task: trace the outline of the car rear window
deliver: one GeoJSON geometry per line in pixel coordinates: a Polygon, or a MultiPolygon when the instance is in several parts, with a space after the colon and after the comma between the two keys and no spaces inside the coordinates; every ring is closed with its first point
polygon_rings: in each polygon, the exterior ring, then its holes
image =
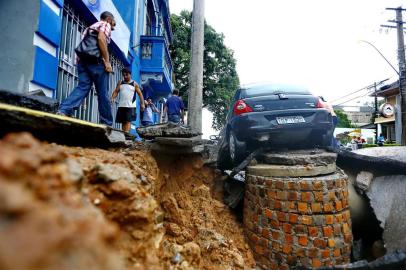
{"type": "Polygon", "coordinates": [[[243,98],[245,98],[263,96],[275,94],[295,94],[302,95],[312,94],[305,88],[296,86],[284,85],[273,84],[265,85],[261,84],[263,85],[256,85],[247,87],[242,89],[242,94],[243,98]]]}

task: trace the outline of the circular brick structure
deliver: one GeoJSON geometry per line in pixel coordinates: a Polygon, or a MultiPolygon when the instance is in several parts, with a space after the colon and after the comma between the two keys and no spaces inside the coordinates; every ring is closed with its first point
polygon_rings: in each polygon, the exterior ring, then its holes
{"type": "Polygon", "coordinates": [[[257,262],[261,266],[267,269],[288,269],[294,266],[302,266],[313,268],[350,263],[350,257],[352,240],[351,223],[348,200],[348,180],[346,175],[340,171],[328,175],[309,177],[280,177],[251,175],[249,167],[246,179],[246,190],[244,204],[244,219],[245,231],[257,262]]]}

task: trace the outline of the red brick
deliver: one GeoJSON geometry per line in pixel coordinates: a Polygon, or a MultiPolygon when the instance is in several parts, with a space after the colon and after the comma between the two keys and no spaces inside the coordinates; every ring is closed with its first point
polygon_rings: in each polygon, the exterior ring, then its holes
{"type": "Polygon", "coordinates": [[[277,212],[277,217],[279,221],[283,222],[287,221],[287,214],[283,212],[277,212]]]}
{"type": "Polygon", "coordinates": [[[274,204],[274,209],[277,210],[281,210],[282,209],[282,205],[281,202],[277,201],[275,201],[274,204]]]}
{"type": "Polygon", "coordinates": [[[284,244],[282,250],[282,252],[286,254],[290,254],[292,250],[292,246],[288,244],[284,244]]]}
{"type": "Polygon", "coordinates": [[[313,258],[319,257],[318,256],[318,248],[310,248],[308,251],[308,257],[313,258]]]}
{"type": "Polygon", "coordinates": [[[294,229],[295,233],[299,234],[306,233],[307,233],[307,227],[303,225],[296,225],[294,229]]]}
{"type": "Polygon", "coordinates": [[[307,225],[312,225],[313,221],[311,216],[305,215],[304,214],[301,218],[301,220],[302,224],[307,225]]]}
{"type": "Polygon", "coordinates": [[[312,203],[311,205],[312,213],[320,213],[322,211],[321,206],[321,204],[319,203],[312,203]]]}
{"type": "Polygon", "coordinates": [[[269,240],[264,238],[261,238],[259,242],[260,245],[266,248],[270,247],[269,246],[269,240]]]}
{"type": "Polygon", "coordinates": [[[343,221],[343,215],[341,214],[337,214],[335,216],[337,224],[338,222],[340,225],[343,221]]]}
{"type": "Polygon", "coordinates": [[[276,261],[272,260],[271,259],[270,268],[272,270],[279,270],[279,265],[276,261]]]}
{"type": "Polygon", "coordinates": [[[322,262],[318,259],[312,259],[312,267],[315,268],[320,268],[322,266],[322,262]]]}
{"type": "Polygon", "coordinates": [[[296,191],[292,191],[288,192],[288,200],[290,201],[294,201],[298,200],[298,192],[296,191]]]}
{"type": "Polygon", "coordinates": [[[294,202],[290,202],[289,207],[292,211],[293,210],[297,211],[297,204],[294,202]]]}
{"type": "Polygon", "coordinates": [[[325,237],[332,237],[333,235],[333,230],[331,226],[324,226],[323,229],[323,233],[325,237]]]}
{"type": "Polygon", "coordinates": [[[316,191],[318,192],[314,192],[315,201],[319,202],[323,202],[324,200],[324,195],[322,191],[316,191]]]}
{"type": "Polygon", "coordinates": [[[303,246],[307,246],[308,244],[308,240],[307,236],[300,236],[299,235],[298,240],[299,245],[303,246]]]}
{"type": "Polygon", "coordinates": [[[318,248],[326,248],[327,246],[327,241],[322,238],[315,238],[313,241],[313,245],[318,248]]]}
{"type": "Polygon", "coordinates": [[[331,201],[336,201],[336,196],[334,191],[329,191],[328,194],[328,199],[331,201]]]}
{"type": "Polygon", "coordinates": [[[299,185],[298,183],[294,181],[289,181],[287,185],[288,185],[288,189],[293,190],[297,190],[299,189],[299,185]]]}
{"type": "Polygon", "coordinates": [[[279,252],[280,250],[280,244],[278,242],[272,241],[272,250],[275,252],[279,252]]]}
{"type": "Polygon", "coordinates": [[[334,257],[340,257],[341,255],[340,249],[335,249],[333,252],[334,257]]]}
{"type": "Polygon", "coordinates": [[[294,256],[290,255],[288,256],[287,256],[286,260],[287,264],[292,266],[296,266],[297,262],[297,258],[294,256]]]}
{"type": "Polygon", "coordinates": [[[332,238],[328,239],[328,246],[331,248],[335,247],[335,243],[334,239],[330,239],[332,238]]]}
{"type": "Polygon", "coordinates": [[[337,211],[342,211],[343,207],[342,202],[340,201],[336,201],[335,203],[335,207],[337,211]]]}
{"type": "Polygon", "coordinates": [[[270,219],[273,217],[273,212],[271,210],[267,209],[265,209],[264,213],[265,211],[265,216],[270,219]]]}
{"type": "Polygon", "coordinates": [[[301,197],[301,201],[305,202],[309,202],[312,201],[313,197],[312,193],[310,192],[302,192],[301,197]]]}
{"type": "Polygon", "coordinates": [[[330,257],[330,250],[321,250],[321,256],[324,260],[325,259],[330,257]]]}
{"type": "Polygon", "coordinates": [[[324,206],[324,211],[327,212],[331,213],[335,208],[333,207],[332,203],[325,203],[324,206]]]}
{"type": "Polygon", "coordinates": [[[327,215],[325,216],[326,224],[330,225],[334,224],[334,216],[332,215],[327,215]]]}
{"type": "Polygon", "coordinates": [[[270,233],[269,229],[265,228],[262,230],[262,236],[266,238],[267,239],[269,239],[270,235],[270,233]]]}
{"type": "Polygon", "coordinates": [[[347,243],[351,243],[352,241],[352,234],[348,233],[350,234],[344,234],[344,241],[347,243]]]}
{"type": "Polygon", "coordinates": [[[286,264],[282,264],[279,266],[279,270],[289,270],[289,266],[286,264]]]}
{"type": "Polygon", "coordinates": [[[288,244],[292,244],[293,242],[293,235],[289,234],[285,234],[285,243],[288,244]]]}
{"type": "Polygon", "coordinates": [[[283,225],[283,229],[285,233],[291,233],[292,231],[292,225],[288,223],[284,223],[283,225]]]}
{"type": "Polygon", "coordinates": [[[334,234],[337,235],[341,235],[341,225],[340,224],[336,224],[332,227],[334,227],[334,234]]]}
{"type": "Polygon", "coordinates": [[[306,256],[305,249],[301,248],[297,248],[296,251],[296,256],[299,257],[304,257],[306,256]]]}
{"type": "Polygon", "coordinates": [[[306,181],[302,181],[301,180],[300,185],[301,190],[311,190],[311,188],[310,184],[306,181]]]}
{"type": "Polygon", "coordinates": [[[294,224],[298,223],[298,218],[300,217],[296,214],[289,214],[289,222],[294,224]]]}
{"type": "Polygon", "coordinates": [[[277,198],[277,194],[276,191],[272,190],[268,190],[268,193],[267,191],[268,198],[272,199],[276,199],[277,198]]]}
{"type": "Polygon", "coordinates": [[[252,219],[254,223],[258,223],[259,219],[259,216],[258,215],[254,215],[253,214],[252,219]]]}
{"type": "Polygon", "coordinates": [[[259,237],[257,235],[253,233],[252,235],[251,233],[251,241],[255,244],[259,242],[259,237]]]}
{"type": "Polygon", "coordinates": [[[326,181],[327,183],[327,187],[329,190],[334,188],[334,183],[335,185],[334,180],[330,180],[326,181]]]}
{"type": "Polygon", "coordinates": [[[309,236],[314,237],[318,236],[319,232],[319,231],[318,227],[308,227],[309,235],[309,236]]]}
{"type": "Polygon", "coordinates": [[[270,224],[273,229],[279,229],[279,225],[280,225],[278,220],[270,220],[270,224]]]}
{"type": "Polygon", "coordinates": [[[278,200],[282,200],[283,201],[287,199],[287,192],[285,191],[279,191],[278,189],[277,194],[277,198],[278,200]]]}
{"type": "Polygon", "coordinates": [[[255,252],[258,254],[263,255],[264,253],[264,247],[259,245],[256,245],[255,248],[255,252]]]}
{"type": "Polygon", "coordinates": [[[285,188],[284,185],[285,182],[283,181],[276,181],[275,183],[275,187],[278,189],[283,190],[285,188]]]}
{"type": "Polygon", "coordinates": [[[280,236],[280,233],[277,231],[272,231],[272,239],[274,240],[278,240],[280,236]]]}
{"type": "Polygon", "coordinates": [[[298,205],[298,211],[301,213],[307,213],[308,211],[308,205],[307,203],[299,202],[298,205]]]}
{"type": "Polygon", "coordinates": [[[344,234],[349,234],[350,232],[351,231],[348,223],[345,223],[342,225],[343,231],[344,234]]]}

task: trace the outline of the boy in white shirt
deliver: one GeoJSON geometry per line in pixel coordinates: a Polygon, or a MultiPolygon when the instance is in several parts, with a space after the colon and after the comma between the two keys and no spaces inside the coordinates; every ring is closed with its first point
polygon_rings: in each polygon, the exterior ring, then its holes
{"type": "Polygon", "coordinates": [[[141,103],[141,111],[144,111],[145,107],[144,99],[141,91],[137,83],[131,79],[131,72],[126,68],[122,69],[123,80],[118,83],[115,89],[112,94],[111,99],[112,103],[114,102],[119,93],[120,93],[118,108],[116,118],[116,122],[122,124],[122,131],[129,132],[131,128],[131,122],[136,120],[136,93],[139,95],[141,103]]]}

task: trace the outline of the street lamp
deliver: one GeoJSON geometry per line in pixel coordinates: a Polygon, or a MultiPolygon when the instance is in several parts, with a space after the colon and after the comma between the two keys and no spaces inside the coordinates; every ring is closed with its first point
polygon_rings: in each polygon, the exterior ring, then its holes
{"type": "MultiPolygon", "coordinates": [[[[371,43],[367,41],[363,40],[359,40],[359,42],[362,42],[367,44],[373,47],[384,59],[397,74],[400,78],[400,74],[399,72],[389,61],[380,51],[378,48],[371,43]]],[[[377,93],[376,95],[377,89],[377,85],[378,84],[374,83],[374,91],[375,109],[375,117],[378,117],[377,98],[377,93]]],[[[378,134],[378,127],[376,124],[375,129],[375,139],[377,142],[378,134]]],[[[399,78],[399,86],[400,88],[400,83],[401,81],[399,78]]]]}
{"type": "Polygon", "coordinates": [[[391,67],[398,75],[399,77],[400,75],[399,71],[389,62],[389,60],[379,51],[381,50],[377,50],[379,49],[371,43],[367,41],[363,40],[359,40],[359,42],[362,42],[368,44],[374,48],[384,59],[391,67]]]}

